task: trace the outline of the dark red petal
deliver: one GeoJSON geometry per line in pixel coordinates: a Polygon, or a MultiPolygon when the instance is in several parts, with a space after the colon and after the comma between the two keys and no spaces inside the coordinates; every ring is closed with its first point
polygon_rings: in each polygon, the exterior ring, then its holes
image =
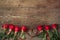
{"type": "Polygon", "coordinates": [[[51,26],[46,25],[45,28],[45,30],[49,30],[49,27],[51,26]]]}
{"type": "Polygon", "coordinates": [[[40,24],[37,28],[38,31],[41,31],[42,30],[42,26],[40,24]]]}
{"type": "Polygon", "coordinates": [[[21,26],[21,30],[23,31],[27,31],[27,27],[25,26],[21,26]]]}
{"type": "Polygon", "coordinates": [[[3,24],[2,26],[3,30],[4,28],[7,29],[9,24],[3,24]]]}
{"type": "Polygon", "coordinates": [[[9,24],[9,29],[14,30],[15,26],[13,24],[9,24]]]}

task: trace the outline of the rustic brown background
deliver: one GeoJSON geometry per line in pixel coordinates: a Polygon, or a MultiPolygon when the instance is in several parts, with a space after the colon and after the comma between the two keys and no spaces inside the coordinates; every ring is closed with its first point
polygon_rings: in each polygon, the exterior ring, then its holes
{"type": "MultiPolygon", "coordinates": [[[[1,24],[6,23],[10,23],[18,25],[25,25],[29,27],[35,27],[40,24],[50,24],[55,23],[60,24],[60,0],[0,0],[0,22],[1,24]]],[[[32,39],[29,40],[40,40],[36,38],[32,39]]],[[[26,39],[28,40],[30,38],[26,39]]]]}

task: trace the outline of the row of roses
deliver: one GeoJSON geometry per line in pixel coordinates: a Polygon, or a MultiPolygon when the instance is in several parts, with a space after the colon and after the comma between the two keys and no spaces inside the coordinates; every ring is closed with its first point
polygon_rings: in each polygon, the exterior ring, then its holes
{"type": "MultiPolygon", "coordinates": [[[[7,36],[8,35],[13,31],[14,31],[15,36],[19,31],[21,35],[20,34],[22,40],[23,38],[24,40],[24,34],[23,36],[24,32],[26,32],[30,29],[25,26],[22,26],[20,27],[16,25],[10,24],[3,24],[2,27],[3,30],[8,30],[7,36]]],[[[37,29],[38,33],[39,32],[43,30],[47,32],[49,34],[50,34],[49,31],[50,30],[56,30],[57,26],[57,24],[52,24],[51,26],[47,25],[43,26],[44,25],[38,25],[36,29],[37,29]]]]}
{"type": "MultiPolygon", "coordinates": [[[[25,26],[21,26],[21,27],[11,24],[3,24],[2,27],[4,30],[9,29],[9,31],[16,31],[14,32],[25,31],[23,32],[28,31],[28,28],[25,26]]],[[[39,31],[43,30],[44,27],[44,30],[56,29],[57,25],[58,24],[52,24],[52,26],[46,25],[43,27],[42,25],[38,25],[37,28],[38,32],[39,31]]]]}

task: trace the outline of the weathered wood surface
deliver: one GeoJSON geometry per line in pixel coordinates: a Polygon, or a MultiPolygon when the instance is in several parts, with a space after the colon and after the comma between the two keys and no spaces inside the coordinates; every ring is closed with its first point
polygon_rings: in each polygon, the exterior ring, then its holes
{"type": "MultiPolygon", "coordinates": [[[[0,22],[2,25],[3,23],[12,23],[17,25],[25,25],[31,27],[33,26],[33,27],[36,27],[37,25],[39,25],[39,24],[52,24],[52,23],[57,23],[57,24],[60,24],[60,0],[0,0],[0,22]]],[[[36,37],[35,39],[30,39],[30,40],[36,40],[37,39],[38,40],[36,37]]],[[[29,39],[29,38],[28,38],[29,39]]]]}

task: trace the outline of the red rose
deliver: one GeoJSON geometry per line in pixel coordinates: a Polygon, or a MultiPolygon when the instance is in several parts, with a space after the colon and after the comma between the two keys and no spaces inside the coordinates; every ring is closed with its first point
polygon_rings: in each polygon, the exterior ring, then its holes
{"type": "Polygon", "coordinates": [[[20,29],[21,32],[20,37],[21,39],[25,39],[25,32],[27,31],[27,27],[25,26],[21,26],[21,31],[20,29]]]}
{"type": "Polygon", "coordinates": [[[57,26],[57,24],[52,24],[52,28],[55,29],[57,26]]]}
{"type": "Polygon", "coordinates": [[[15,26],[15,30],[13,31],[18,32],[19,31],[19,27],[17,26],[15,26]]]}
{"type": "Polygon", "coordinates": [[[14,28],[15,28],[13,24],[9,24],[9,30],[14,30],[14,28]]]}
{"type": "Polygon", "coordinates": [[[42,30],[42,26],[40,24],[37,28],[38,31],[41,31],[42,30]]]}
{"type": "Polygon", "coordinates": [[[23,32],[27,31],[27,27],[25,26],[21,26],[21,31],[25,31],[23,32]]]}
{"type": "Polygon", "coordinates": [[[3,29],[7,29],[9,24],[3,24],[2,27],[3,29]]]}
{"type": "Polygon", "coordinates": [[[49,26],[47,24],[45,27],[45,30],[49,30],[49,26]]]}
{"type": "Polygon", "coordinates": [[[7,34],[8,36],[11,32],[12,31],[14,30],[14,25],[13,24],[9,24],[9,32],[7,32],[7,34]]]}

